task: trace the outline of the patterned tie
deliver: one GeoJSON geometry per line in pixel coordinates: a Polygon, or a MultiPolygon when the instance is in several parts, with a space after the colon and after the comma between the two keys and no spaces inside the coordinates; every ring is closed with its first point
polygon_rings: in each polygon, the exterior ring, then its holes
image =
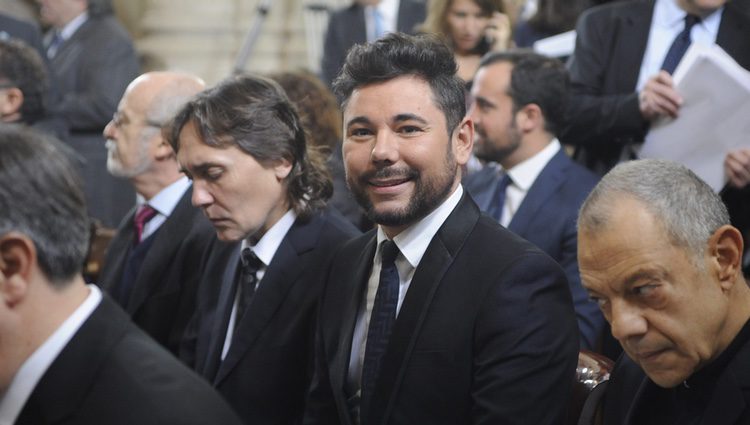
{"type": "Polygon", "coordinates": [[[235,333],[240,322],[248,308],[253,298],[258,281],[257,276],[257,272],[264,264],[249,247],[243,249],[241,255],[239,285],[238,284],[239,296],[237,307],[237,311],[235,317],[235,333]]]}
{"type": "Polygon", "coordinates": [[[368,329],[362,373],[362,388],[361,395],[362,403],[371,398],[374,388],[382,358],[386,350],[393,326],[396,319],[396,313],[399,294],[399,275],[394,261],[400,252],[394,241],[386,240],[381,243],[381,251],[382,265],[379,283],[372,310],[368,329]]]}
{"type": "Polygon", "coordinates": [[[56,54],[59,48],[64,40],[60,33],[57,31],[55,31],[54,35],[47,48],[46,52],[48,59],[52,59],[56,54]]]}
{"type": "Polygon", "coordinates": [[[661,68],[671,74],[673,73],[680,61],[691,44],[691,30],[694,25],[698,23],[701,19],[695,15],[687,14],[685,18],[685,23],[683,31],[677,35],[668,51],[661,68]]]}
{"type": "Polygon", "coordinates": [[[136,234],[135,244],[142,242],[142,237],[143,231],[145,224],[149,222],[158,212],[148,204],[144,204],[139,207],[136,213],[134,218],[134,222],[136,234]]]}
{"type": "Polygon", "coordinates": [[[488,209],[488,213],[498,222],[500,222],[505,201],[507,187],[513,182],[508,173],[503,173],[502,178],[497,183],[493,197],[488,209]]]}

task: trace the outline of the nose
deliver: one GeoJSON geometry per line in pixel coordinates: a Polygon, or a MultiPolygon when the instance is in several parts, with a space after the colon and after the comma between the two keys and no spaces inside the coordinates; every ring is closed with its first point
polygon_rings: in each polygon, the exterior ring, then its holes
{"type": "Polygon", "coordinates": [[[109,121],[107,125],[105,127],[103,131],[103,136],[107,139],[114,139],[115,135],[114,133],[115,131],[115,126],[113,122],[114,121],[109,121]]]}
{"type": "Polygon", "coordinates": [[[643,316],[638,307],[633,306],[622,300],[618,300],[612,303],[611,310],[608,319],[610,320],[611,330],[614,337],[622,343],[631,338],[643,336],[647,331],[648,327],[647,321],[643,316]]]}
{"type": "Polygon", "coordinates": [[[193,191],[191,201],[193,206],[198,207],[206,207],[210,205],[214,202],[213,198],[209,190],[205,187],[205,183],[197,180],[193,182],[193,191]]]}
{"type": "Polygon", "coordinates": [[[371,153],[371,159],[373,163],[389,165],[397,162],[399,158],[399,142],[394,134],[390,131],[379,131],[376,135],[373,147],[371,153]]]}
{"type": "Polygon", "coordinates": [[[478,108],[476,104],[476,100],[475,100],[473,95],[472,94],[472,99],[467,114],[471,119],[475,126],[476,127],[479,123],[480,125],[480,115],[478,112],[478,108]]]}

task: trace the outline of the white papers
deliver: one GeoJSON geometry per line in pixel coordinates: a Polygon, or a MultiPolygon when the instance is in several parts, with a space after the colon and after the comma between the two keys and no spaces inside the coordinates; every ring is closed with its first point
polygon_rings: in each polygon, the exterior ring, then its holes
{"type": "Polygon", "coordinates": [[[555,58],[571,56],[575,48],[576,36],[575,30],[570,31],[566,32],[542,39],[535,42],[532,47],[533,51],[539,54],[555,58]]]}
{"type": "Polygon", "coordinates": [[[643,158],[660,158],[676,161],[688,167],[718,192],[724,186],[725,180],[723,165],[726,154],[741,147],[750,147],[750,73],[737,64],[729,55],[716,45],[709,46],[693,43],[688,50],[675,71],[673,78],[677,90],[684,99],[677,119],[664,119],[653,124],[639,155],[643,158]]]}

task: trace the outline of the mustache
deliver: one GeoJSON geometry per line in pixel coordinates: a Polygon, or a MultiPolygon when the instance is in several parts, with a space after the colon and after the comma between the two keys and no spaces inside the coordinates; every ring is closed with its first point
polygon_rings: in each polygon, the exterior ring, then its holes
{"type": "Polygon", "coordinates": [[[366,183],[371,180],[396,179],[401,179],[408,180],[415,179],[419,176],[419,172],[413,168],[407,167],[398,168],[392,167],[383,168],[366,172],[361,175],[358,180],[362,183],[366,183]]]}

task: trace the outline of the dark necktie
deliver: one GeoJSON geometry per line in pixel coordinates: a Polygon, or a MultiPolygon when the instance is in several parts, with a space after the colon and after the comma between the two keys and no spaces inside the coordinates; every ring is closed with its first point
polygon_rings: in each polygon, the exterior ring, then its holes
{"type": "Polygon", "coordinates": [[[396,313],[399,294],[399,275],[395,264],[395,260],[399,253],[399,249],[393,241],[387,240],[382,242],[381,249],[382,266],[380,273],[380,278],[370,318],[367,336],[362,372],[361,396],[362,400],[369,400],[372,394],[378,374],[381,361],[386,350],[392,329],[396,319],[396,313]]]}
{"type": "Polygon", "coordinates": [[[493,197],[488,209],[488,213],[498,222],[500,222],[505,201],[507,187],[513,182],[508,173],[503,173],[502,178],[497,183],[493,197]]]}
{"type": "Polygon", "coordinates": [[[235,320],[235,330],[237,329],[240,322],[251,302],[258,282],[257,275],[258,270],[263,266],[263,263],[249,247],[242,249],[241,255],[239,283],[238,287],[239,295],[235,320]]]}
{"type": "Polygon", "coordinates": [[[142,241],[142,237],[143,231],[145,224],[149,222],[152,218],[156,216],[157,211],[148,204],[144,204],[138,208],[134,218],[135,232],[136,239],[135,241],[136,245],[142,241]]]}
{"type": "Polygon", "coordinates": [[[683,31],[676,36],[666,55],[663,63],[661,69],[666,71],[671,74],[673,73],[680,61],[691,44],[691,30],[694,25],[700,22],[700,18],[694,15],[688,14],[685,18],[685,23],[683,31]]]}
{"type": "Polygon", "coordinates": [[[52,59],[56,54],[58,50],[62,44],[64,40],[60,33],[57,31],[55,31],[54,35],[47,47],[46,52],[48,59],[52,59]]]}

